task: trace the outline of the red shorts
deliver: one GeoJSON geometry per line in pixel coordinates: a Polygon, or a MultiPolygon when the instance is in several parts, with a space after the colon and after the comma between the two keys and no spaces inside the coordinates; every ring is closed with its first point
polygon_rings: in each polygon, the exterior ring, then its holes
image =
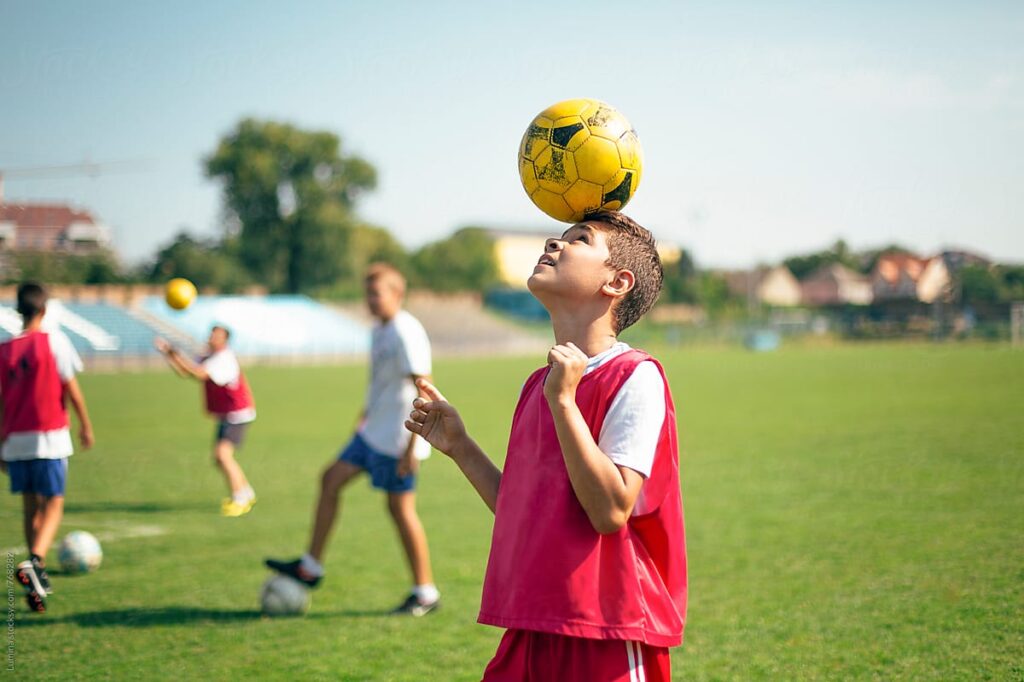
{"type": "Polygon", "coordinates": [[[483,682],[671,682],[669,648],[649,646],[641,643],[618,640],[596,640],[522,630],[507,630],[500,643],[495,655],[484,672],[483,682]]]}

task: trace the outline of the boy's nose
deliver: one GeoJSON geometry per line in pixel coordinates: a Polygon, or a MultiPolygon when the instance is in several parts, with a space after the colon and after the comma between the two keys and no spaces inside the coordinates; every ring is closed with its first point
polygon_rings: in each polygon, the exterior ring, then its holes
{"type": "Polygon", "coordinates": [[[550,238],[546,241],[545,248],[545,252],[549,252],[560,251],[564,246],[564,241],[556,238],[550,238]]]}

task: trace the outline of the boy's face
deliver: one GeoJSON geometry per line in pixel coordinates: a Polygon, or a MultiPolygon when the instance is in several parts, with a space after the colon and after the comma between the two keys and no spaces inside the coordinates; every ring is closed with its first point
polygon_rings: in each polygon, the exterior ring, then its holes
{"type": "Polygon", "coordinates": [[[567,298],[591,297],[600,293],[616,272],[608,265],[609,251],[606,233],[596,227],[596,221],[585,221],[571,227],[559,238],[547,239],[545,250],[528,281],[528,288],[543,304],[545,295],[553,294],[567,298]]]}
{"type": "Polygon", "coordinates": [[[215,328],[211,330],[208,340],[209,349],[215,352],[224,349],[227,345],[227,336],[224,330],[219,328],[215,328]]]}
{"type": "Polygon", "coordinates": [[[378,276],[366,283],[365,288],[365,296],[368,309],[373,316],[383,321],[391,320],[401,309],[402,295],[400,289],[392,279],[386,276],[378,276]]]}

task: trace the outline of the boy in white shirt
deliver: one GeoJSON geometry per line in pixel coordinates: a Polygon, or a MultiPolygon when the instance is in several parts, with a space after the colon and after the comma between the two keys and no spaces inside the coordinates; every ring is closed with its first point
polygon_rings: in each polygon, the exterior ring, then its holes
{"type": "Polygon", "coordinates": [[[236,356],[229,346],[230,331],[222,325],[215,325],[211,330],[208,342],[208,353],[196,362],[161,338],[155,339],[154,345],[163,354],[174,371],[180,376],[197,380],[203,384],[206,411],[218,422],[212,459],[221,471],[229,488],[230,496],[222,501],[221,510],[225,517],[239,517],[251,511],[256,501],[255,493],[234,455],[242,443],[249,426],[256,418],[254,399],[236,356]]]}
{"type": "Polygon", "coordinates": [[[399,532],[412,574],[413,586],[409,595],[392,613],[422,616],[438,607],[440,595],[433,581],[426,535],[415,508],[415,487],[419,462],[430,455],[430,444],[404,429],[404,421],[411,403],[419,394],[414,382],[431,374],[431,354],[429,338],[418,320],[402,308],[406,284],[404,277],[392,265],[374,264],[364,278],[367,307],[379,323],[372,332],[371,353],[371,377],[362,419],[356,433],[334,462],[324,471],[308,551],[302,557],[290,561],[266,559],[265,564],[273,570],[290,576],[314,588],[324,576],[323,558],[327,541],[337,515],[340,491],[361,473],[369,473],[372,486],[387,493],[389,510],[399,532]]]}

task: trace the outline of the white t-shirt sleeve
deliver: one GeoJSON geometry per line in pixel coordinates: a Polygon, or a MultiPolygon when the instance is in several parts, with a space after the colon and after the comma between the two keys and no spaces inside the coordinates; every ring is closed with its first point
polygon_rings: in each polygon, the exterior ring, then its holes
{"type": "Polygon", "coordinates": [[[240,367],[236,357],[231,352],[221,351],[209,357],[201,363],[211,381],[218,386],[225,386],[236,382],[240,373],[240,367]]]}
{"type": "Polygon", "coordinates": [[[601,450],[617,465],[630,468],[646,477],[650,475],[665,416],[665,386],[661,375],[654,362],[646,361],[639,364],[617,393],[606,415],[600,434],[598,444],[601,450]]]}
{"type": "Polygon", "coordinates": [[[82,361],[70,340],[66,335],[59,331],[48,332],[50,348],[53,355],[61,382],[65,384],[71,381],[77,373],[82,371],[83,367],[82,361]]]}
{"type": "Polygon", "coordinates": [[[404,316],[396,326],[400,342],[402,370],[405,375],[430,375],[432,370],[430,342],[425,330],[417,320],[410,316],[404,316]]]}

